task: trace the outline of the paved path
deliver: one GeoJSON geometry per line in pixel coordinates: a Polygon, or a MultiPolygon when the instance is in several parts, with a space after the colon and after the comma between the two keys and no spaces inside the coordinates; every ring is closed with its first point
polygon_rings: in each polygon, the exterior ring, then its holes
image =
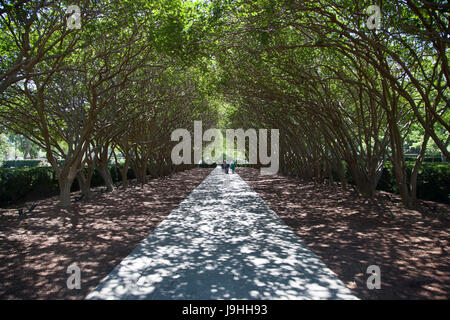
{"type": "Polygon", "coordinates": [[[220,168],[216,168],[163,222],[85,298],[90,299],[356,299],[336,276],[293,232],[237,174],[225,175],[220,168]]]}

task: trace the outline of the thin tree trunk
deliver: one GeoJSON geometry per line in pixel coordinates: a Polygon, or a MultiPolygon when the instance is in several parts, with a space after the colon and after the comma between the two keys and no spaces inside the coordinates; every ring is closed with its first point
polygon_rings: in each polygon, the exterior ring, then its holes
{"type": "Polygon", "coordinates": [[[73,181],[73,179],[69,179],[68,177],[60,177],[59,180],[59,185],[60,191],[59,200],[60,198],[59,206],[64,207],[69,207],[71,203],[70,200],[71,192],[71,188],[73,181]]]}
{"type": "Polygon", "coordinates": [[[80,187],[81,194],[82,194],[87,198],[89,199],[91,196],[90,187],[90,183],[87,182],[87,179],[83,172],[80,171],[77,175],[76,178],[80,187]]]}
{"type": "Polygon", "coordinates": [[[417,181],[418,173],[423,162],[425,155],[426,147],[430,137],[427,133],[425,133],[419,154],[417,158],[413,169],[411,174],[410,181],[410,194],[408,206],[411,208],[415,208],[417,203],[417,181]]]}
{"type": "Polygon", "coordinates": [[[103,164],[101,164],[100,166],[99,164],[98,170],[103,179],[108,192],[110,192],[114,190],[114,186],[111,174],[107,165],[103,164]]]}
{"type": "Polygon", "coordinates": [[[343,162],[342,164],[342,160],[338,159],[336,162],[337,166],[337,171],[341,184],[342,190],[346,191],[347,189],[347,180],[345,174],[345,168],[343,162]]]}
{"type": "Polygon", "coordinates": [[[121,176],[122,180],[122,185],[124,189],[128,188],[128,180],[127,176],[129,164],[130,162],[130,158],[128,157],[126,157],[125,162],[121,168],[120,169],[121,176]]]}

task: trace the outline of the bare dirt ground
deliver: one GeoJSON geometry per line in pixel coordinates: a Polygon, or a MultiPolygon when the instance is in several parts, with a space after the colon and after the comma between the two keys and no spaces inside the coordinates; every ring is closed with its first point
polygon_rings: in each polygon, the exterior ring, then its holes
{"type": "MultiPolygon", "coordinates": [[[[152,180],[142,187],[135,185],[126,190],[118,189],[110,193],[98,193],[94,200],[76,202],[69,210],[57,208],[57,197],[35,202],[38,206],[25,218],[18,217],[17,209],[0,209],[0,299],[82,299],[166,217],[211,171],[211,169],[195,169],[152,180]],[[66,283],[68,277],[67,268],[74,263],[81,269],[81,289],[68,290],[66,283]]],[[[28,203],[19,207],[32,205],[28,203]]]]}
{"type": "Polygon", "coordinates": [[[359,197],[353,192],[344,192],[337,188],[302,180],[280,176],[261,176],[258,170],[247,168],[238,168],[237,172],[297,234],[338,276],[360,299],[450,299],[450,222],[449,218],[450,206],[431,202],[421,202],[418,210],[407,210],[402,207],[398,196],[380,191],[372,202],[359,197]],[[368,265],[379,265],[381,272],[381,290],[368,290],[366,284],[370,275],[366,273],[368,265]]]}

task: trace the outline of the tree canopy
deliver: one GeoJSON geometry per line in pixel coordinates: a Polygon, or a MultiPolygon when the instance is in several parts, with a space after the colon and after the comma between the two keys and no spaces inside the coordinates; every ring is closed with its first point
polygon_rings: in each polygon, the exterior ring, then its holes
{"type": "Polygon", "coordinates": [[[257,128],[276,128],[280,130],[280,157],[281,173],[332,181],[335,172],[345,189],[347,167],[361,195],[373,196],[385,162],[391,161],[400,193],[406,206],[414,206],[416,199],[416,180],[425,155],[433,150],[448,161],[450,157],[449,66],[449,6],[447,1],[406,0],[377,2],[381,13],[379,28],[370,28],[369,1],[329,0],[235,0],[196,1],[192,0],[146,0],[24,1],[1,1],[0,8],[0,127],[24,137],[43,150],[58,176],[62,205],[69,205],[71,183],[77,178],[84,193],[89,195],[91,171],[98,167],[109,190],[114,187],[106,169],[107,163],[120,154],[124,159],[122,175],[126,186],[126,170],[130,165],[144,184],[148,174],[160,170],[179,170],[171,163],[170,154],[173,144],[169,135],[178,127],[192,131],[194,119],[203,121],[204,127],[257,128]],[[68,26],[72,15],[67,10],[71,4],[80,7],[80,29],[68,26]],[[410,176],[407,172],[405,153],[415,149],[416,161],[410,176]]]}

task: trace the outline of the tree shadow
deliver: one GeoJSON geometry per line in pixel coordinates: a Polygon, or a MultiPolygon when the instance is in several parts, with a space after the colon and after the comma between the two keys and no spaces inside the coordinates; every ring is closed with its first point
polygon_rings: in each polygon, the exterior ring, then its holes
{"type": "MultiPolygon", "coordinates": [[[[360,299],[447,299],[450,295],[450,260],[449,253],[450,225],[447,219],[427,214],[427,208],[421,207],[417,210],[407,210],[402,206],[398,196],[390,193],[388,198],[385,192],[378,192],[374,200],[368,201],[351,193],[309,181],[281,176],[260,176],[257,170],[246,168],[238,168],[238,173],[296,233],[339,277],[360,299]],[[381,270],[381,290],[368,290],[366,284],[369,275],[365,272],[370,265],[378,265],[381,270]]],[[[433,204],[443,210],[450,212],[448,205],[433,204]]]]}
{"type": "Polygon", "coordinates": [[[124,258],[181,202],[210,173],[212,169],[194,169],[174,174],[167,178],[152,179],[144,187],[132,186],[127,190],[117,189],[110,193],[98,193],[93,200],[76,202],[70,209],[62,209],[57,206],[57,197],[39,201],[35,210],[25,219],[19,217],[16,209],[0,209],[0,284],[0,299],[82,299],[124,258]],[[68,290],[66,283],[68,276],[66,270],[73,262],[81,268],[81,290],[68,290]]]}
{"type": "Polygon", "coordinates": [[[225,175],[217,169],[184,201],[123,261],[108,276],[87,298],[92,299],[286,299],[351,299],[355,298],[330,269],[313,253],[302,242],[237,175],[225,175]]]}

